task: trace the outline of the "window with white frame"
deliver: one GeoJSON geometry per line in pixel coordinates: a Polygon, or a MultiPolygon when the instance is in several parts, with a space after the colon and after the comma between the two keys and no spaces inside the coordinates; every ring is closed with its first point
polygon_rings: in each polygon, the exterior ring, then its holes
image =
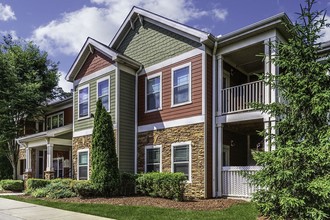
{"type": "Polygon", "coordinates": [[[104,78],[97,81],[97,99],[100,99],[102,103],[102,104],[108,112],[110,109],[110,100],[109,96],[110,92],[110,81],[109,77],[105,78],[104,78]]]}
{"type": "Polygon", "coordinates": [[[159,110],[162,108],[162,93],[161,95],[162,90],[161,85],[162,87],[161,73],[157,74],[155,74],[151,76],[146,77],[146,89],[145,94],[146,92],[145,99],[146,101],[145,106],[146,106],[145,110],[146,112],[150,111],[159,110]]]}
{"type": "Polygon", "coordinates": [[[78,114],[79,118],[84,118],[89,116],[89,87],[88,85],[81,88],[79,88],[78,93],[78,106],[79,112],[78,114]]]}
{"type": "Polygon", "coordinates": [[[64,126],[64,112],[59,112],[61,113],[52,114],[54,115],[47,116],[47,130],[49,130],[64,126]]]}
{"type": "Polygon", "coordinates": [[[172,144],[172,172],[180,172],[184,173],[187,178],[187,179],[190,183],[191,179],[191,142],[183,142],[181,143],[176,143],[172,144]]]}
{"type": "Polygon", "coordinates": [[[174,106],[189,103],[191,102],[191,63],[190,63],[172,69],[172,106],[174,106]]]}
{"type": "Polygon", "coordinates": [[[161,145],[156,145],[154,146],[146,146],[145,149],[145,172],[161,172],[162,170],[162,158],[161,160],[162,154],[162,150],[161,145]]]}
{"type": "Polygon", "coordinates": [[[79,151],[78,152],[78,174],[77,179],[80,180],[88,180],[89,166],[89,151],[87,150],[81,150],[79,151]]]}

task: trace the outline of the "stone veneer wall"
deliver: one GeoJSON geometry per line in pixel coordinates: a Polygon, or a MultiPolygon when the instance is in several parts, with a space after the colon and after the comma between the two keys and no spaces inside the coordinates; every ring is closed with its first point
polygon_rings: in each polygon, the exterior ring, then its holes
{"type": "MultiPolygon", "coordinates": [[[[73,179],[77,179],[77,163],[78,165],[77,156],[78,150],[89,149],[89,178],[91,175],[91,171],[92,163],[91,165],[92,151],[91,152],[92,144],[92,135],[85,135],[87,136],[73,137],[72,140],[72,177],[73,179]]],[[[115,140],[116,142],[116,130],[114,130],[115,140]]]]}
{"type": "Polygon", "coordinates": [[[138,134],[138,172],[144,172],[145,158],[145,146],[150,145],[162,145],[162,172],[171,172],[171,144],[179,142],[191,141],[191,153],[192,163],[191,178],[192,182],[188,184],[186,195],[190,197],[201,198],[205,198],[205,186],[204,177],[205,173],[204,160],[205,156],[204,149],[204,123],[199,124],[182,126],[154,131],[143,132],[138,134]]]}
{"type": "Polygon", "coordinates": [[[26,153],[25,149],[20,149],[19,152],[19,157],[18,155],[19,160],[27,159],[26,158],[26,153]]]}
{"type": "Polygon", "coordinates": [[[72,152],[72,174],[73,174],[72,178],[75,179],[77,178],[77,166],[78,162],[77,159],[78,150],[89,149],[89,176],[91,173],[91,153],[92,139],[92,135],[86,135],[88,136],[73,137],[72,152]]]}

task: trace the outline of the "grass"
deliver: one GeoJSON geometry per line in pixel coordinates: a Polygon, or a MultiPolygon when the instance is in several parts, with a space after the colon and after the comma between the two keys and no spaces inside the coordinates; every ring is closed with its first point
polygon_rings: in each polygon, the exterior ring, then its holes
{"type": "Polygon", "coordinates": [[[257,218],[258,212],[252,203],[244,203],[235,205],[225,210],[209,211],[204,211],[182,210],[143,206],[124,206],[105,204],[95,204],[75,203],[71,203],[59,201],[47,201],[34,198],[30,198],[13,196],[3,196],[1,197],[35,204],[77,212],[106,217],[120,220],[125,219],[143,220],[154,219],[160,220],[164,219],[168,220],[169,219],[224,219],[229,220],[233,219],[250,220],[254,220],[257,218]]]}

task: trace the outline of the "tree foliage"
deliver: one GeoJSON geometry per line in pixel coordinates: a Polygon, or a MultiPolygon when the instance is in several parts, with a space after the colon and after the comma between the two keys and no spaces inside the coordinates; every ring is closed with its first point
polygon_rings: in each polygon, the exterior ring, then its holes
{"type": "Polygon", "coordinates": [[[287,42],[272,42],[270,46],[274,49],[275,53],[271,59],[281,70],[279,75],[269,75],[265,77],[265,83],[269,84],[279,92],[282,101],[276,103],[259,105],[258,108],[267,113],[277,120],[275,128],[278,132],[277,136],[271,137],[267,133],[269,140],[273,139],[276,150],[270,152],[262,152],[254,154],[256,162],[264,168],[251,177],[253,183],[263,188],[256,193],[253,198],[262,214],[273,219],[325,219],[330,217],[330,139],[329,121],[330,99],[330,78],[327,73],[330,69],[328,54],[320,54],[321,45],[319,42],[322,29],[326,27],[325,11],[313,11],[314,0],[306,0],[306,6],[301,6],[301,11],[297,20],[294,24],[285,24],[291,36],[287,42]]]}
{"type": "Polygon", "coordinates": [[[106,197],[116,195],[119,193],[120,185],[120,177],[118,165],[118,160],[116,152],[115,141],[113,126],[111,116],[102,105],[101,100],[98,100],[96,110],[94,117],[94,126],[92,140],[92,169],[91,180],[98,190],[99,189],[101,194],[106,197]]]}
{"type": "Polygon", "coordinates": [[[0,133],[0,147],[4,149],[8,157],[13,168],[13,178],[17,179],[17,167],[19,147],[15,139],[23,135],[26,124],[28,120],[33,120],[42,115],[46,101],[53,98],[61,90],[57,87],[58,79],[58,73],[57,64],[48,59],[47,53],[40,51],[38,47],[31,42],[27,42],[22,40],[14,40],[9,36],[4,36],[0,44],[0,133]]]}

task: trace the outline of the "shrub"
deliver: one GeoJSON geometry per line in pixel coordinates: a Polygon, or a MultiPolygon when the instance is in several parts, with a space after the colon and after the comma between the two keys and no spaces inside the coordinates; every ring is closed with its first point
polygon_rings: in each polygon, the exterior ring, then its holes
{"type": "Polygon", "coordinates": [[[0,183],[1,187],[3,190],[16,191],[23,191],[24,187],[23,182],[22,180],[1,180],[0,183]]]}
{"type": "Polygon", "coordinates": [[[147,195],[155,197],[160,197],[178,200],[179,201],[184,201],[184,195],[186,183],[186,176],[182,173],[162,173],[154,172],[152,173],[140,174],[136,181],[137,187],[138,192],[142,193],[143,195],[147,195]]]}
{"type": "Polygon", "coordinates": [[[37,188],[35,189],[30,191],[29,194],[34,197],[39,198],[46,197],[48,193],[48,190],[45,188],[37,188]]]}
{"type": "Polygon", "coordinates": [[[65,185],[70,187],[72,182],[73,182],[73,179],[67,178],[60,179],[62,178],[59,178],[51,180],[52,183],[59,183],[59,182],[65,185]]]}
{"type": "Polygon", "coordinates": [[[49,184],[50,184],[51,181],[50,180],[42,179],[37,179],[31,178],[26,181],[26,190],[29,191],[39,188],[42,188],[49,184]]]}
{"type": "Polygon", "coordinates": [[[125,196],[129,196],[134,194],[135,193],[135,189],[136,181],[137,176],[133,174],[124,172],[125,173],[121,173],[121,195],[125,196]]]}
{"type": "Polygon", "coordinates": [[[74,180],[76,181],[72,181],[71,186],[72,189],[78,196],[83,197],[94,197],[100,194],[99,190],[96,187],[91,181],[83,180],[74,180]]]}

